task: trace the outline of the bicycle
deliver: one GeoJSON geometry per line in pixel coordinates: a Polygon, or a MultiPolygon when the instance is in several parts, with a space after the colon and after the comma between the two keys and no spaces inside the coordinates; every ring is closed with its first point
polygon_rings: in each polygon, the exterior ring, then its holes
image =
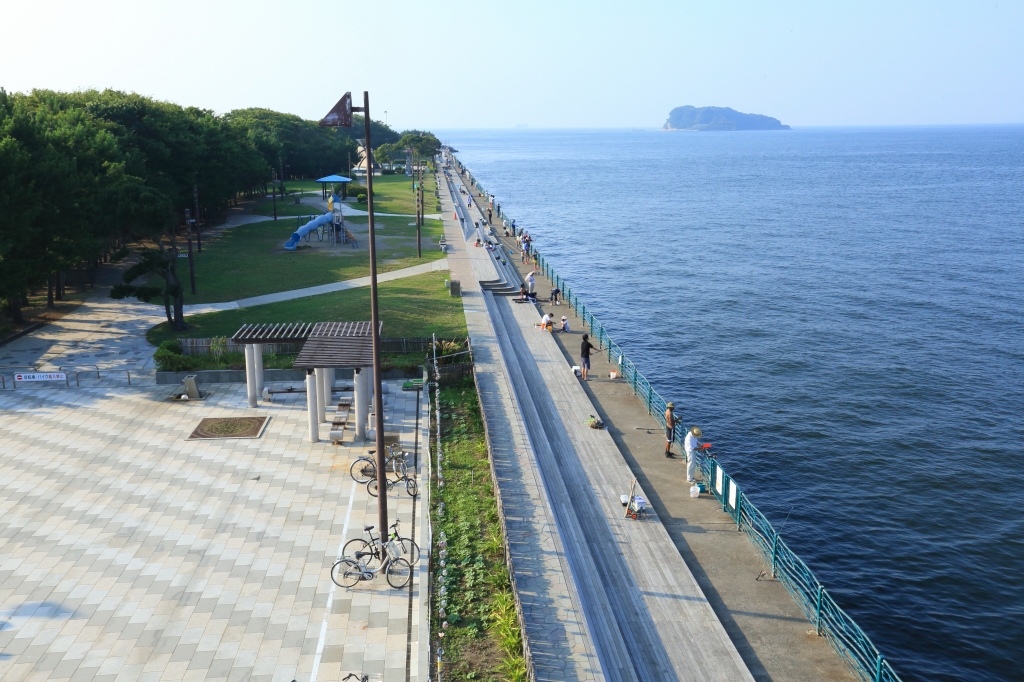
{"type": "MultiPolygon", "coordinates": [[[[350,468],[350,474],[354,481],[363,485],[377,476],[375,459],[362,455],[354,461],[350,468]]],[[[395,453],[395,445],[390,445],[386,447],[388,454],[385,463],[385,471],[391,464],[391,470],[397,474],[399,480],[405,477],[407,468],[404,458],[404,452],[395,453]]],[[[376,450],[370,450],[369,455],[375,454],[376,450]]]]}
{"type": "MultiPolygon", "coordinates": [[[[356,538],[349,541],[343,546],[342,558],[355,558],[357,554],[362,553],[368,565],[375,561],[381,561],[381,539],[372,535],[373,525],[366,525],[363,530],[369,535],[370,541],[360,538],[356,538]]],[[[399,518],[391,526],[391,532],[388,537],[389,541],[394,542],[401,557],[406,558],[413,565],[417,565],[420,558],[420,549],[416,542],[409,538],[403,538],[398,535],[399,518]]]]}
{"type": "Polygon", "coordinates": [[[399,556],[397,548],[392,540],[385,545],[387,557],[379,568],[370,568],[365,560],[366,556],[372,556],[373,552],[357,552],[355,560],[343,557],[332,566],[331,573],[331,579],[338,586],[348,588],[352,587],[362,580],[372,580],[374,576],[383,571],[389,584],[396,589],[400,589],[408,585],[412,578],[412,566],[407,560],[399,556]]]}
{"type": "MultiPolygon", "coordinates": [[[[415,498],[418,494],[418,484],[414,479],[404,475],[400,478],[393,480],[386,477],[386,489],[389,493],[395,485],[404,482],[406,491],[410,496],[415,498]]],[[[377,497],[379,490],[379,481],[375,478],[367,482],[366,486],[368,494],[372,497],[377,497]]]]}
{"type": "Polygon", "coordinates": [[[346,682],[351,679],[355,680],[355,682],[378,682],[383,679],[381,674],[374,674],[370,675],[366,674],[361,674],[351,673],[342,679],[342,682],[346,682]]]}

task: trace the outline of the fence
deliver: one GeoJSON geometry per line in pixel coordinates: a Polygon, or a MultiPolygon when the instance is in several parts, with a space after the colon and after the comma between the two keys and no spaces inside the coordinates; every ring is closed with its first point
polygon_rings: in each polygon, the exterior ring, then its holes
{"type": "MultiPolygon", "coordinates": [[[[725,512],[730,515],[771,567],[772,573],[787,589],[806,616],[815,626],[816,632],[827,639],[838,654],[861,679],[871,682],[902,682],[900,678],[862,630],[837,604],[806,565],[786,544],[767,519],[747,497],[716,460],[708,457],[701,462],[702,473],[725,512]]],[[[562,291],[562,297],[590,329],[591,336],[607,354],[608,361],[619,366],[621,376],[645,405],[649,414],[663,426],[666,402],[608,334],[606,330],[566,282],[543,256],[538,255],[538,269],[562,291]]],[[[685,436],[685,428],[676,424],[673,438],[680,443],[685,436]]],[[[473,185],[486,194],[478,182],[469,175],[473,185]]]]}
{"type": "MultiPolygon", "coordinates": [[[[381,338],[381,351],[385,353],[399,353],[426,352],[430,350],[433,339],[429,337],[414,337],[410,338],[381,338]]],[[[211,354],[212,338],[178,338],[184,356],[211,354]]],[[[294,354],[299,352],[303,343],[279,343],[277,344],[264,344],[263,349],[264,353],[275,354],[294,354]]],[[[244,345],[234,343],[228,337],[223,348],[223,352],[244,352],[244,345]]],[[[454,343],[464,344],[467,339],[452,339],[454,343]]]]}

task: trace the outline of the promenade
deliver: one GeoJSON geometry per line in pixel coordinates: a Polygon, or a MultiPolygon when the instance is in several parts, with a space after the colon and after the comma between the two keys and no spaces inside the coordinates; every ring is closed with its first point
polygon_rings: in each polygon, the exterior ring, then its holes
{"type": "MultiPolygon", "coordinates": [[[[525,628],[539,679],[670,680],[753,680],[750,673],[655,512],[643,520],[625,519],[619,496],[628,493],[633,475],[608,432],[590,429],[583,422],[596,411],[551,335],[539,333],[534,325],[540,320],[536,307],[485,291],[478,283],[510,278],[506,267],[497,270],[488,250],[474,247],[452,216],[456,210],[451,194],[441,191],[452,278],[460,280],[490,437],[495,453],[502,502],[508,523],[515,578],[525,614],[525,628]],[[553,665],[549,651],[559,646],[574,653],[553,665]]],[[[462,214],[469,212],[460,195],[454,194],[462,214]]]]}

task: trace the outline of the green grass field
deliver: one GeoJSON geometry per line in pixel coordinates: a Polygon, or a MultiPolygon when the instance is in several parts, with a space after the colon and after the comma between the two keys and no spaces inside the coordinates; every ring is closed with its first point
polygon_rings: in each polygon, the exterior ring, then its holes
{"type": "MultiPolygon", "coordinates": [[[[264,221],[235,227],[204,240],[203,254],[195,254],[197,295],[188,294],[188,263],[183,258],[178,264],[178,273],[186,287],[185,304],[228,301],[351,279],[369,275],[369,265],[365,218],[349,218],[346,223],[357,238],[359,249],[351,249],[348,245],[330,246],[321,249],[309,247],[326,245],[312,233],[309,242],[301,241],[298,250],[288,253],[282,246],[296,228],[296,218],[286,218],[276,221],[264,221]]],[[[386,272],[435,260],[444,256],[435,246],[443,233],[441,221],[428,220],[422,230],[422,259],[416,257],[415,230],[407,217],[379,217],[377,221],[378,271],[386,272]]]]}
{"type": "MultiPolygon", "coordinates": [[[[375,176],[373,180],[375,196],[375,211],[383,213],[415,214],[415,195],[412,188],[412,179],[403,175],[386,175],[384,176],[375,176]]],[[[434,193],[436,186],[436,182],[432,174],[426,173],[424,183],[424,191],[427,213],[434,213],[434,193]]],[[[353,205],[360,210],[366,210],[366,203],[357,203],[353,205]]],[[[356,196],[355,192],[350,191],[348,196],[356,196]]]]}
{"type": "MultiPolygon", "coordinates": [[[[243,323],[263,323],[335,321],[358,321],[370,319],[370,291],[368,287],[325,294],[265,305],[185,317],[190,327],[186,332],[171,332],[163,322],[149,330],[146,337],[154,346],[168,339],[180,337],[195,337],[232,336],[243,323]]],[[[444,285],[448,272],[437,272],[383,283],[379,287],[379,306],[383,325],[382,337],[424,337],[435,333],[441,338],[458,338],[468,336],[460,298],[451,297],[444,285]]]]}

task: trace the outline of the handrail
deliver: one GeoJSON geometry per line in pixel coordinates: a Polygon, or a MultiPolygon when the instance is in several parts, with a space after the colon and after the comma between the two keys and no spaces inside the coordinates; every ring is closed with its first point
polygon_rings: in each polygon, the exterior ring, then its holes
{"type": "MultiPolygon", "coordinates": [[[[817,634],[826,638],[843,661],[865,682],[902,682],[900,677],[859,626],[836,602],[807,566],[788,546],[767,519],[714,458],[701,456],[700,464],[704,480],[726,513],[736,522],[738,532],[742,530],[771,568],[773,574],[785,587],[810,622],[814,623],[817,634]]],[[[562,291],[562,297],[588,327],[592,336],[606,349],[608,361],[616,364],[636,395],[643,401],[649,414],[663,427],[667,403],[627,356],[621,347],[612,340],[603,326],[544,257],[538,253],[538,269],[562,291]]],[[[687,430],[677,423],[673,428],[674,442],[682,442],[687,430]]],[[[471,181],[483,193],[483,187],[466,171],[471,181]]],[[[505,211],[499,211],[499,217],[505,218],[505,211]]]]}

